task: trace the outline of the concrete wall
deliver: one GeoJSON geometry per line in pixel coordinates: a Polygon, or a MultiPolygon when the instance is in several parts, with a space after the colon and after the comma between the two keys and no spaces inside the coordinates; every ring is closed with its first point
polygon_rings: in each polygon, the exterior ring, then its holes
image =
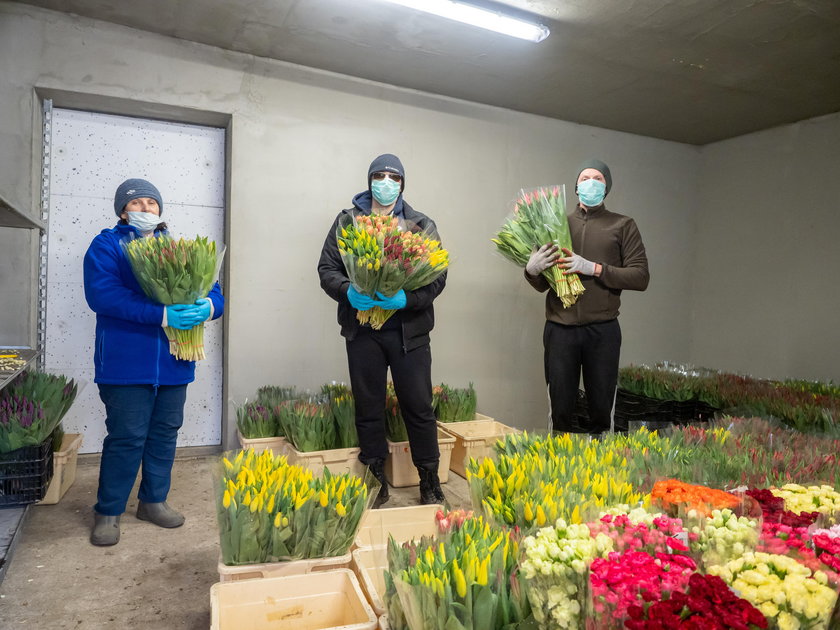
{"type": "Polygon", "coordinates": [[[696,363],[772,378],[796,377],[840,381],[840,335],[837,324],[840,300],[840,113],[708,145],[702,149],[702,200],[697,221],[693,337],[691,356],[696,363]]]}
{"type": "Polygon", "coordinates": [[[368,162],[382,151],[400,154],[407,169],[407,201],[436,220],[453,260],[446,292],[435,302],[438,324],[433,334],[433,379],[458,385],[475,382],[481,411],[522,427],[544,426],[547,408],[542,368],[543,298],[526,285],[519,270],[495,254],[489,239],[505,217],[519,187],[566,183],[570,200],[577,166],[585,157],[598,156],[611,165],[615,181],[608,205],[637,219],[651,260],[652,284],[645,294],[625,294],[621,321],[624,332],[623,363],[690,359],[690,316],[700,153],[697,148],[512,112],[384,86],[11,3],[0,3],[0,65],[4,87],[0,96],[0,187],[27,199],[33,186],[31,106],[37,89],[55,94],[58,107],[82,93],[89,109],[113,110],[112,103],[133,104],[137,113],[177,112],[183,121],[208,111],[230,116],[228,327],[228,379],[230,397],[242,399],[267,383],[316,387],[329,379],[347,380],[344,346],[335,321],[335,304],[320,291],[315,268],[322,243],[334,215],[364,186],[368,162]]]}

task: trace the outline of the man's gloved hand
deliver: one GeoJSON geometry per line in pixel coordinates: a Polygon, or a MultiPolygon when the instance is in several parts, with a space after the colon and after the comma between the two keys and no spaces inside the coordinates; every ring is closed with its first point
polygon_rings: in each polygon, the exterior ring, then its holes
{"type": "Polygon", "coordinates": [[[173,304],[165,307],[166,311],[166,325],[177,329],[188,330],[192,328],[203,321],[198,316],[199,307],[193,304],[173,304]]]}
{"type": "Polygon", "coordinates": [[[526,272],[531,276],[535,277],[544,271],[557,263],[557,246],[552,244],[547,244],[533,251],[526,266],[526,272]]]}
{"type": "Polygon", "coordinates": [[[212,311],[211,303],[209,298],[203,298],[196,301],[196,305],[198,309],[197,314],[201,322],[207,321],[211,317],[212,311]]]}
{"type": "Polygon", "coordinates": [[[404,290],[400,289],[395,295],[389,298],[385,296],[380,292],[376,292],[377,299],[375,305],[385,310],[399,310],[405,308],[407,301],[406,295],[404,290]]]}
{"type": "Polygon", "coordinates": [[[378,305],[374,299],[359,292],[351,284],[348,289],[347,294],[348,302],[356,309],[360,311],[366,311],[378,305]]]}
{"type": "Polygon", "coordinates": [[[590,261],[574,253],[566,248],[561,249],[566,257],[559,260],[560,266],[564,268],[564,275],[575,273],[590,276],[595,275],[596,263],[590,261]]]}

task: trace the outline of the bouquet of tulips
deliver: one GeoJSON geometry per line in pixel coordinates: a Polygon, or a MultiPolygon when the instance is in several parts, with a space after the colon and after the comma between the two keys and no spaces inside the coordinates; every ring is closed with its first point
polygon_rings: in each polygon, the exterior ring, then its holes
{"type": "Polygon", "coordinates": [[[76,398],[78,387],[74,381],[61,375],[54,375],[38,372],[23,372],[0,393],[0,452],[9,452],[27,446],[33,446],[41,443],[58,428],[63,417],[76,398]]]}
{"type": "MultiPolygon", "coordinates": [[[[412,291],[427,285],[439,277],[447,268],[449,263],[448,252],[441,247],[439,238],[434,233],[402,228],[397,217],[389,215],[360,215],[345,218],[339,223],[336,234],[339,252],[351,282],[359,292],[375,299],[378,293],[386,297],[391,297],[401,290],[412,291]]],[[[396,311],[384,310],[377,306],[369,310],[356,312],[358,321],[379,330],[396,311]]]]}
{"type": "MultiPolygon", "coordinates": [[[[505,258],[522,267],[526,266],[531,255],[535,249],[547,244],[554,244],[560,249],[565,248],[572,251],[572,243],[565,208],[565,187],[554,186],[535,189],[529,192],[521,191],[513,213],[506,221],[492,242],[496,244],[498,250],[505,258]]],[[[584,288],[577,274],[564,274],[563,270],[554,265],[542,272],[551,287],[561,300],[564,307],[568,307],[575,303],[580,295],[584,292],[584,288]]]]}
{"type": "Polygon", "coordinates": [[[331,412],[336,428],[335,448],[346,448],[357,447],[359,443],[355,423],[355,407],[354,398],[350,388],[345,385],[333,382],[322,386],[321,393],[328,398],[331,412]]]}
{"type": "Polygon", "coordinates": [[[464,389],[452,388],[445,384],[440,385],[433,388],[433,405],[437,419],[441,422],[458,422],[474,420],[477,406],[477,399],[474,387],[471,382],[468,388],[464,389]]]}
{"type": "Polygon", "coordinates": [[[288,400],[281,403],[278,407],[280,422],[284,434],[295,449],[301,452],[308,452],[332,449],[336,447],[337,436],[336,431],[336,423],[329,402],[321,397],[314,397],[307,400],[288,400]]]}
{"type": "MultiPolygon", "coordinates": [[[[217,278],[224,251],[217,253],[216,243],[204,237],[198,237],[194,240],[176,239],[164,234],[153,238],[137,238],[123,243],[124,250],[138,283],[147,297],[163,305],[182,304],[193,304],[199,299],[207,296],[217,278]]],[[[204,322],[187,331],[166,326],[165,331],[170,343],[170,353],[180,360],[194,361],[204,359],[204,322]]]]}
{"type": "Polygon", "coordinates": [[[247,402],[236,409],[237,427],[241,435],[248,439],[274,437],[282,434],[282,429],[278,430],[278,428],[275,416],[271,409],[257,402],[247,402]]]}
{"type": "Polygon", "coordinates": [[[389,617],[389,624],[397,630],[514,630],[529,613],[528,601],[520,586],[517,565],[519,554],[520,537],[517,531],[492,528],[482,517],[466,518],[460,526],[452,528],[449,534],[438,539],[426,538],[399,545],[390,537],[388,551],[389,572],[406,621],[389,617]]]}
{"type": "Polygon", "coordinates": [[[396,395],[393,383],[389,381],[386,388],[386,405],[385,410],[386,430],[387,438],[392,442],[404,442],[409,440],[407,430],[396,395]]]}
{"type": "Polygon", "coordinates": [[[223,456],[217,483],[217,511],[223,562],[228,565],[258,563],[279,560],[330,557],[346,554],[356,533],[363,513],[375,495],[361,479],[350,474],[332,475],[326,469],[322,477],[314,477],[310,469],[289,465],[286,458],[265,451],[259,456],[252,450],[239,452],[233,460],[223,456]]]}

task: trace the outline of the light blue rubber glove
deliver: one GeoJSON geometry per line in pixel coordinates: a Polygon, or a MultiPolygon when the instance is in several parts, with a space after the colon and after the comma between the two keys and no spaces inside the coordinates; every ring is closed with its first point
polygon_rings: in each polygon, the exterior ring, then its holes
{"type": "Polygon", "coordinates": [[[351,284],[347,292],[347,298],[351,305],[356,309],[360,311],[366,311],[378,305],[374,299],[359,292],[351,284]]]}
{"type": "Polygon", "coordinates": [[[199,307],[195,305],[179,304],[166,306],[166,314],[167,326],[183,330],[188,330],[192,328],[202,321],[198,316],[199,307]]]}
{"type": "Polygon", "coordinates": [[[380,292],[376,292],[377,300],[375,305],[385,310],[399,310],[405,308],[407,301],[406,295],[404,290],[400,289],[395,295],[390,298],[385,296],[380,292]]]}
{"type": "Polygon", "coordinates": [[[211,317],[212,311],[210,300],[206,298],[202,298],[195,302],[198,309],[197,315],[201,322],[207,321],[211,317]]]}

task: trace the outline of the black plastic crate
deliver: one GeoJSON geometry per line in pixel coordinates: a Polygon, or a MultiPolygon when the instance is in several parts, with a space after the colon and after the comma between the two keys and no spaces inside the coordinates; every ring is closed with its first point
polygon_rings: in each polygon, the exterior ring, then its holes
{"type": "Polygon", "coordinates": [[[0,453],[0,506],[8,506],[29,504],[41,500],[45,495],[53,475],[53,452],[52,435],[38,445],[25,447],[6,453],[0,453]]]}

